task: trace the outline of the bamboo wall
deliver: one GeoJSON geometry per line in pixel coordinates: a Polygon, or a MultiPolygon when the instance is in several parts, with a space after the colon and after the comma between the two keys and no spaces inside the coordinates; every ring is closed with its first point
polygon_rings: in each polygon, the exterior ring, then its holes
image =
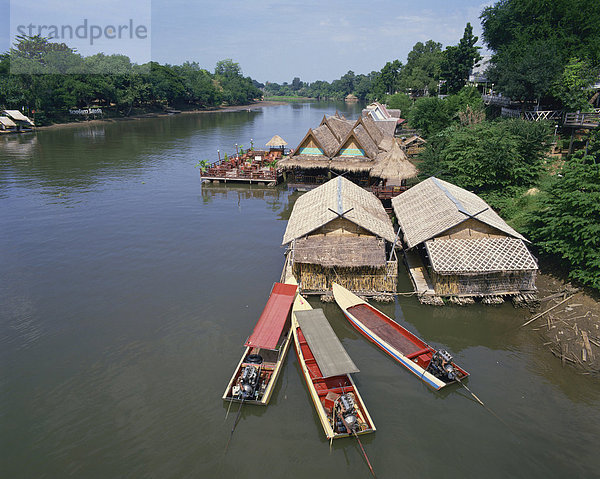
{"type": "Polygon", "coordinates": [[[482,222],[475,219],[469,219],[448,230],[442,235],[435,237],[434,240],[459,239],[488,238],[503,238],[508,236],[507,234],[482,222]]]}
{"type": "Polygon", "coordinates": [[[323,293],[331,290],[333,281],[352,291],[380,293],[396,291],[398,269],[397,260],[387,262],[386,268],[372,268],[368,267],[358,268],[327,268],[320,265],[297,263],[293,264],[293,272],[299,283],[302,292],[308,292],[323,293]]]}
{"type": "Polygon", "coordinates": [[[362,235],[366,235],[373,236],[373,234],[365,229],[350,221],[344,218],[338,218],[329,222],[311,234],[343,234],[362,235]]]}
{"type": "Polygon", "coordinates": [[[536,271],[501,272],[495,273],[485,273],[473,275],[440,275],[430,270],[431,278],[434,284],[435,294],[442,296],[467,295],[477,296],[488,295],[515,294],[521,292],[536,291],[535,285],[536,271]]]}

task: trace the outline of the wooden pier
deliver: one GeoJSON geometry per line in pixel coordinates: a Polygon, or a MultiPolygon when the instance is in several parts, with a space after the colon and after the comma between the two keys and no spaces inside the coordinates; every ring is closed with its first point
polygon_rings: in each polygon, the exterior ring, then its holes
{"type": "Polygon", "coordinates": [[[433,283],[431,281],[426,269],[417,252],[413,250],[404,250],[404,256],[406,265],[413,285],[421,303],[437,305],[444,305],[443,300],[435,294],[433,283]]]}
{"type": "Polygon", "coordinates": [[[211,164],[200,172],[201,180],[216,183],[225,183],[229,182],[266,184],[270,186],[275,186],[281,177],[275,166],[275,162],[282,157],[281,151],[264,151],[252,150],[242,154],[238,154],[211,164]]]}

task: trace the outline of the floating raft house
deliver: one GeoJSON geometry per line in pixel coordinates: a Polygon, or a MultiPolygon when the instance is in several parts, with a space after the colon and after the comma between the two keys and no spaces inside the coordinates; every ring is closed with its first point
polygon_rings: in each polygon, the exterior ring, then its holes
{"type": "Polygon", "coordinates": [[[538,268],[537,262],[526,246],[528,240],[512,228],[482,199],[470,192],[445,181],[431,177],[392,200],[392,205],[400,227],[405,248],[405,257],[414,286],[422,302],[439,303],[441,297],[457,302],[472,302],[474,298],[481,298],[484,302],[493,303],[502,302],[502,297],[511,296],[519,300],[533,299],[536,290],[535,281],[538,268]]]}
{"type": "Polygon", "coordinates": [[[374,195],[342,177],[338,177],[306,193],[297,200],[292,211],[283,239],[283,245],[288,245],[287,264],[299,284],[301,294],[329,294],[333,281],[363,295],[372,296],[396,291],[397,277],[397,258],[394,250],[395,234],[390,220],[381,203],[374,195]]]}

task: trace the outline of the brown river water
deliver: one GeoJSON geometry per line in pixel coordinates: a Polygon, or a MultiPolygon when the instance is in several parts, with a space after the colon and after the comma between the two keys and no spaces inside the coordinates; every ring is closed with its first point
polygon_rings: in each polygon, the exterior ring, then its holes
{"type": "MultiPolygon", "coordinates": [[[[224,452],[238,407],[234,404],[228,419],[221,396],[283,264],[282,237],[296,194],[279,187],[200,185],[196,162],[234,151],[236,142],[259,147],[277,133],[293,146],[325,115],[339,111],[355,119],[361,106],[317,102],[288,104],[235,112],[186,115],[51,130],[0,138],[0,410],[1,421],[0,478],[202,478],[257,477],[282,478],[369,477],[369,471],[354,438],[337,440],[329,449],[292,350],[268,408],[245,406],[228,451],[224,452]]],[[[361,372],[354,377],[378,430],[361,439],[378,478],[415,477],[532,478],[599,477],[600,383],[561,366],[532,331],[518,327],[530,314],[511,305],[429,308],[412,297],[399,297],[395,303],[378,306],[386,313],[431,344],[450,350],[457,362],[471,373],[467,386],[488,406],[483,408],[462,388],[436,393],[363,338],[347,322],[336,305],[310,301],[325,311],[330,323],[361,372]]],[[[412,289],[402,265],[398,290],[412,289]]]]}

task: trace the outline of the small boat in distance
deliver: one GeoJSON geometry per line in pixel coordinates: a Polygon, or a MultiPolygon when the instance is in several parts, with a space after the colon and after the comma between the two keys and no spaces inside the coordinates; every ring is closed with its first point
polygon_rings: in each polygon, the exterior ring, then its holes
{"type": "Polygon", "coordinates": [[[266,305],[251,335],[245,343],[246,349],[223,395],[222,400],[261,405],[267,405],[274,389],[275,385],[291,343],[291,316],[290,312],[297,290],[297,284],[275,283],[272,289],[266,305]]]}
{"type": "Polygon", "coordinates": [[[333,293],[335,300],[353,326],[366,337],[421,379],[428,385],[437,390],[468,376],[467,372],[454,363],[450,354],[444,350],[436,350],[390,318],[345,288],[333,282],[333,293]]]}
{"type": "Polygon", "coordinates": [[[331,439],[374,432],[376,428],[352,379],[350,373],[359,371],[350,358],[332,329],[321,309],[313,310],[305,298],[298,293],[292,311],[292,333],[299,362],[316,411],[327,438],[331,439]]]}

